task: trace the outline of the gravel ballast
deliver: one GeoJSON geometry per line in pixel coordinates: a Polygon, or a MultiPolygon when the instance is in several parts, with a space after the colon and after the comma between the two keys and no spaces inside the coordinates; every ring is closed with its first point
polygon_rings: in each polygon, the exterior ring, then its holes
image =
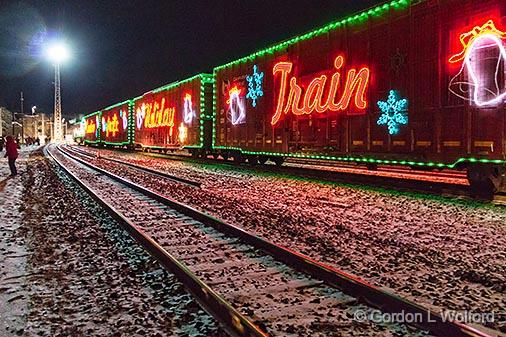
{"type": "Polygon", "coordinates": [[[402,296],[439,311],[450,310],[458,312],[493,313],[493,319],[481,322],[488,327],[506,332],[505,294],[506,274],[506,208],[481,203],[417,193],[397,192],[375,188],[334,183],[264,172],[260,170],[226,165],[193,163],[152,158],[140,154],[100,150],[101,155],[114,157],[165,171],[171,174],[202,182],[202,189],[197,189],[101,160],[93,160],[96,164],[167,195],[255,233],[269,240],[302,252],[314,258],[361,277],[375,284],[391,289],[402,296]]]}
{"type": "Polygon", "coordinates": [[[92,199],[64,174],[39,153],[32,157],[22,178],[25,189],[21,210],[23,217],[20,233],[24,238],[28,254],[25,273],[28,286],[24,295],[28,300],[28,311],[25,317],[25,325],[18,335],[31,336],[222,336],[226,335],[212,318],[201,309],[196,302],[172,274],[167,273],[126,234],[92,199]]]}

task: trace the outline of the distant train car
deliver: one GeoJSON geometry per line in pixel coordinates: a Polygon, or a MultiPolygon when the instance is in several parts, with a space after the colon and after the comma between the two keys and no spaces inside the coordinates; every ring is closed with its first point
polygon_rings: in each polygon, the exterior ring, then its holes
{"type": "Polygon", "coordinates": [[[212,104],[212,75],[204,74],[199,74],[188,79],[173,83],[151,91],[133,99],[133,105],[135,129],[134,143],[136,148],[160,150],[165,152],[186,149],[195,155],[202,155],[209,151],[211,146],[212,104]]]}
{"type": "Polygon", "coordinates": [[[106,108],[101,111],[100,118],[100,135],[101,143],[107,146],[122,147],[128,147],[132,144],[133,138],[133,128],[134,130],[133,120],[131,117],[131,110],[132,102],[128,100],[128,101],[121,102],[106,108]]]}
{"type": "Polygon", "coordinates": [[[476,188],[498,189],[504,179],[506,151],[506,2],[502,0],[444,0],[418,1],[396,0],[320,28],[237,60],[215,68],[214,113],[214,149],[217,154],[239,160],[261,161],[272,160],[280,164],[285,157],[302,157],[364,163],[371,167],[383,164],[407,165],[418,168],[446,168],[467,169],[470,182],[476,188]]]}
{"type": "Polygon", "coordinates": [[[84,144],[85,128],[85,121],[86,120],[83,119],[79,120],[73,120],[69,121],[70,126],[69,130],[71,130],[72,138],[74,142],[81,145],[84,144]]]}
{"type": "Polygon", "coordinates": [[[100,144],[100,118],[102,112],[98,111],[91,114],[87,115],[83,117],[84,123],[84,143],[89,145],[96,144],[100,144]]]}

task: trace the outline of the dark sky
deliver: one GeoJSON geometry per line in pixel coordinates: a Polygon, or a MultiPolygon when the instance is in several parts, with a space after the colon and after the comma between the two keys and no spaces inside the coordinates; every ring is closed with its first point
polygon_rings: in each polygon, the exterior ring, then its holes
{"type": "Polygon", "coordinates": [[[2,0],[0,4],[0,105],[16,111],[20,111],[19,94],[23,90],[25,99],[25,113],[33,105],[48,113],[53,109],[53,91],[54,67],[39,54],[45,30],[50,35],[60,32],[73,50],[73,58],[61,68],[63,115],[69,117],[82,113],[89,113],[122,100],[134,97],[159,86],[203,72],[211,72],[213,67],[246,55],[267,46],[381,2],[377,0],[259,0],[160,1],[108,0],[16,1],[2,0]]]}

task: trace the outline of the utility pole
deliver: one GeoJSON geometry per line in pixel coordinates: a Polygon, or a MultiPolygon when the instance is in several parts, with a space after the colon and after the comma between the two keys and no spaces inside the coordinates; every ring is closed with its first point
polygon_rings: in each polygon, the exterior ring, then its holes
{"type": "Polygon", "coordinates": [[[21,91],[20,97],[21,115],[25,114],[24,113],[24,101],[23,92],[21,91]]]}
{"type": "Polygon", "coordinates": [[[11,122],[12,126],[12,136],[15,137],[15,128],[14,124],[15,118],[15,113],[13,108],[12,114],[12,118],[11,122]]]}
{"type": "Polygon", "coordinates": [[[42,126],[41,138],[41,142],[44,142],[45,145],[45,122],[44,115],[42,112],[41,116],[42,126]]]}

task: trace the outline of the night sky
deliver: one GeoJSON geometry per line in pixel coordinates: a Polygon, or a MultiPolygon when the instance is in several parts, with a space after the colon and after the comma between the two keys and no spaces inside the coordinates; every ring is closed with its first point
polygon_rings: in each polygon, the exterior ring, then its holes
{"type": "Polygon", "coordinates": [[[25,114],[34,104],[43,112],[52,112],[54,95],[54,67],[40,55],[44,41],[59,33],[72,48],[72,59],[61,67],[63,116],[67,118],[96,111],[104,107],[141,94],[153,88],[203,72],[212,72],[213,67],[238,58],[279,41],[286,39],[381,2],[377,0],[264,0],[258,1],[220,0],[198,1],[187,0],[175,1],[136,1],[76,0],[54,1],[3,1],[0,6],[0,105],[15,111],[20,111],[19,94],[23,90],[25,99],[25,114]]]}

